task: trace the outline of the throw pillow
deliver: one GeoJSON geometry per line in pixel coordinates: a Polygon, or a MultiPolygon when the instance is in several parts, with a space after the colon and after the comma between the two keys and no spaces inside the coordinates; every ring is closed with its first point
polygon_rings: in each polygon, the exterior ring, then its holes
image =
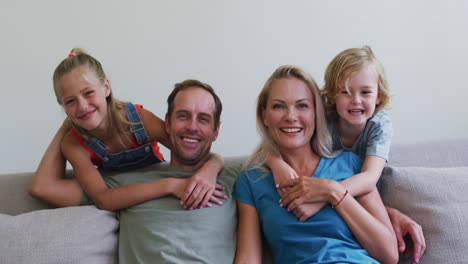
{"type": "Polygon", "coordinates": [[[118,263],[116,258],[118,221],[112,212],[100,210],[93,206],[81,206],[46,210],[39,210],[15,216],[0,214],[0,263],[10,264],[23,263],[87,263],[118,263]]]}
{"type": "MultiPolygon", "coordinates": [[[[468,167],[446,168],[400,167],[386,167],[381,178],[381,193],[383,201],[387,206],[394,207],[410,217],[422,226],[427,246],[425,253],[421,259],[420,263],[468,263],[468,257],[465,252],[468,247],[468,196],[466,192],[468,188],[468,167]]],[[[406,257],[400,256],[400,263],[411,263],[406,257]]]]}

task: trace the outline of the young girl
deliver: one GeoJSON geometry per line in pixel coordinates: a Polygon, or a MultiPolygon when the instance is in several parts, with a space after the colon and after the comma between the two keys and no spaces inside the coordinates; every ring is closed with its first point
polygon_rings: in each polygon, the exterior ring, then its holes
{"type": "MultiPolygon", "coordinates": [[[[43,157],[30,187],[30,194],[55,206],[72,206],[82,204],[82,190],[91,198],[98,208],[109,210],[117,210],[165,195],[163,185],[151,183],[120,187],[111,189],[107,187],[99,170],[130,170],[163,161],[163,157],[159,150],[158,141],[170,149],[171,145],[162,120],[141,106],[123,102],[113,98],[109,82],[99,61],[80,49],[73,49],[67,58],[58,65],[53,76],[54,90],[58,101],[65,111],[68,117],[52,141],[43,157]],[[65,171],[65,159],[71,163],[77,181],[63,178],[65,171]]],[[[215,197],[224,198],[224,194],[219,192],[220,188],[216,183],[216,176],[223,166],[223,160],[218,156],[212,154],[210,160],[191,180],[181,198],[181,204],[188,209],[210,206],[209,201],[220,204],[222,203],[215,197]]]]}
{"type": "MultiPolygon", "coordinates": [[[[362,172],[342,182],[354,197],[368,193],[377,182],[389,156],[392,128],[388,114],[382,110],[388,106],[390,102],[388,86],[382,66],[369,47],[345,49],[331,61],[326,70],[325,77],[325,83],[322,93],[327,114],[328,126],[332,136],[332,151],[354,151],[363,161],[362,172]]],[[[274,181],[278,184],[289,178],[295,178],[294,174],[287,175],[283,171],[288,171],[283,162],[271,162],[273,172],[278,171],[274,181]]],[[[283,204],[287,204],[291,201],[285,196],[282,200],[283,204]]]]}

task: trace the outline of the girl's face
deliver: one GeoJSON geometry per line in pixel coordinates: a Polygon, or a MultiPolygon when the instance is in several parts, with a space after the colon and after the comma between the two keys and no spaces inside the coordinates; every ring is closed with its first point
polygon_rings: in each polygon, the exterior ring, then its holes
{"type": "Polygon", "coordinates": [[[107,125],[105,121],[107,113],[107,104],[106,99],[110,94],[110,88],[108,80],[103,81],[99,80],[96,74],[85,66],[81,66],[64,75],[59,82],[59,97],[63,107],[67,115],[74,124],[90,132],[96,129],[105,129],[107,125]]]}
{"type": "Polygon", "coordinates": [[[283,78],[278,80],[273,81],[265,109],[263,111],[263,122],[273,140],[277,145],[281,152],[303,148],[310,148],[310,142],[315,130],[315,117],[313,96],[308,86],[301,80],[294,78],[283,78]]]}
{"type": "Polygon", "coordinates": [[[344,125],[358,127],[364,126],[369,118],[374,114],[376,106],[380,103],[381,100],[378,89],[378,76],[375,68],[371,63],[370,65],[365,66],[359,71],[349,76],[346,88],[346,80],[341,80],[338,85],[339,91],[338,95],[336,97],[336,104],[337,112],[340,118],[339,122],[343,122],[344,125]]]}

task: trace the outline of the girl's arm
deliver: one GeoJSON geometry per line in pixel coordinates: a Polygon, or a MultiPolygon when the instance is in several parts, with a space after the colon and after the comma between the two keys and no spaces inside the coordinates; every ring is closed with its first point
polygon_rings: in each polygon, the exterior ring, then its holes
{"type": "Polygon", "coordinates": [[[238,224],[237,243],[236,254],[234,263],[238,264],[249,263],[261,263],[262,259],[262,242],[261,237],[260,224],[258,214],[256,210],[253,206],[237,201],[238,215],[238,224]]]}
{"type": "Polygon", "coordinates": [[[356,201],[351,195],[346,194],[346,190],[339,182],[335,182],[331,185],[330,192],[329,201],[347,224],[360,244],[367,250],[369,254],[380,262],[385,263],[397,263],[399,255],[398,256],[397,242],[387,213],[376,187],[371,192],[360,196],[356,201]]]}
{"type": "Polygon", "coordinates": [[[76,206],[80,204],[82,190],[76,179],[68,179],[64,178],[66,165],[66,161],[61,151],[60,146],[64,137],[71,127],[70,120],[66,119],[61,126],[47,148],[33,177],[28,190],[31,195],[52,205],[57,207],[76,206]]]}
{"type": "MultiPolygon", "coordinates": [[[[218,196],[220,185],[215,184],[217,176],[224,166],[224,161],[219,155],[211,153],[208,161],[191,177],[190,182],[187,186],[181,198],[181,203],[185,209],[189,209],[202,208],[208,206],[210,201],[222,206],[222,202],[218,198],[226,199],[225,194],[218,196]]],[[[152,141],[158,141],[166,147],[172,150],[172,146],[170,142],[169,137],[166,130],[164,121],[149,111],[143,108],[140,112],[140,116],[147,132],[152,141]]]]}
{"type": "Polygon", "coordinates": [[[377,183],[384,168],[386,163],[386,159],[376,156],[366,156],[362,167],[361,172],[341,182],[354,198],[368,193],[373,190],[377,183]]]}
{"type": "Polygon", "coordinates": [[[112,188],[108,188],[98,170],[91,161],[89,153],[76,141],[69,132],[63,140],[61,148],[66,158],[71,163],[76,178],[83,189],[90,197],[98,208],[111,211],[117,210],[129,207],[142,202],[168,195],[173,195],[177,196],[181,194],[183,189],[187,183],[186,179],[169,178],[151,182],[112,188]]]}
{"type": "Polygon", "coordinates": [[[227,199],[227,196],[222,192],[222,196],[216,195],[216,182],[217,176],[224,166],[224,161],[220,155],[212,153],[210,153],[210,158],[190,179],[181,198],[181,203],[185,209],[203,208],[207,206],[210,206],[209,201],[213,202],[222,206],[222,202],[216,197],[227,199]]]}

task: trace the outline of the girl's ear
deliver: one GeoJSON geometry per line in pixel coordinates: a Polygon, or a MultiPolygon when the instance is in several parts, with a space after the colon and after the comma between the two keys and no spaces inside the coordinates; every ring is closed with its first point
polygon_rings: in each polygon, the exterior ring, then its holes
{"type": "Polygon", "coordinates": [[[108,79],[107,78],[104,82],[104,85],[106,99],[110,94],[111,92],[110,83],[108,79]]]}

